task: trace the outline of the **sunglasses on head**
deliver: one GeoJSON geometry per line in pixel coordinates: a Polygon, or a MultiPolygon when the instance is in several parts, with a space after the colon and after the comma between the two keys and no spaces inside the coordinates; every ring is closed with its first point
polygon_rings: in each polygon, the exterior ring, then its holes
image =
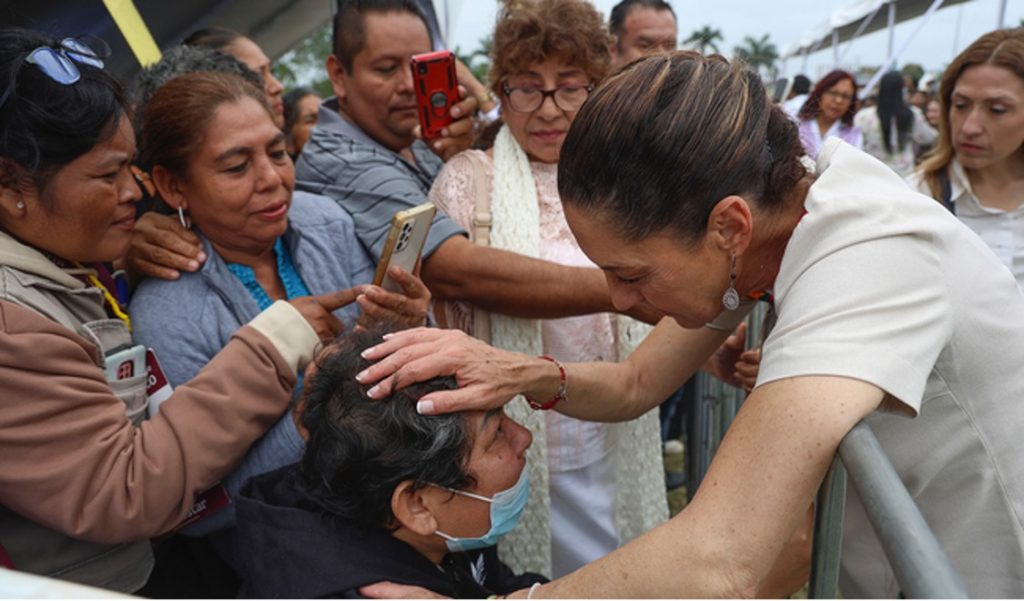
{"type": "MultiPolygon", "coordinates": [[[[96,51],[79,39],[75,38],[64,38],[57,47],[47,46],[42,46],[34,50],[27,55],[23,62],[33,64],[53,81],[65,86],[72,85],[81,79],[81,73],[76,64],[85,65],[99,69],[104,68],[104,63],[96,51]]],[[[17,75],[24,63],[12,72],[12,79],[11,83],[0,98],[0,108],[3,107],[15,88],[17,75]]],[[[110,50],[103,44],[107,55],[110,50]]]]}

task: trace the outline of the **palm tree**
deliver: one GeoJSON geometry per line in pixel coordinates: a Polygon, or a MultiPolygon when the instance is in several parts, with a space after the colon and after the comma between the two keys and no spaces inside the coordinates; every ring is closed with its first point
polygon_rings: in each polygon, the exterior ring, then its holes
{"type": "Polygon", "coordinates": [[[687,39],[683,41],[683,44],[692,44],[694,48],[704,55],[708,47],[714,52],[720,52],[715,41],[723,41],[723,36],[720,30],[706,25],[701,28],[693,32],[687,39]]]}
{"type": "Polygon", "coordinates": [[[779,57],[778,49],[775,44],[771,42],[769,34],[765,34],[757,40],[751,36],[746,36],[743,41],[744,45],[736,47],[734,51],[737,58],[741,59],[754,69],[760,73],[763,71],[773,78],[776,70],[775,63],[779,57]]]}

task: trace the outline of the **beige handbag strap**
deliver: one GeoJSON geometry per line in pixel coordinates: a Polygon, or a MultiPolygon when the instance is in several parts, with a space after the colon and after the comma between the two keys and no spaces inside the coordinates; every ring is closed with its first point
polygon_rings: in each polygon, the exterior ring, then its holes
{"type": "MultiPolygon", "coordinates": [[[[474,169],[475,199],[474,205],[473,230],[475,244],[490,247],[490,236],[492,225],[491,200],[491,182],[486,173],[485,166],[475,152],[469,153],[474,169]]],[[[488,311],[473,305],[473,331],[475,337],[489,344],[491,340],[490,315],[488,311]]]]}

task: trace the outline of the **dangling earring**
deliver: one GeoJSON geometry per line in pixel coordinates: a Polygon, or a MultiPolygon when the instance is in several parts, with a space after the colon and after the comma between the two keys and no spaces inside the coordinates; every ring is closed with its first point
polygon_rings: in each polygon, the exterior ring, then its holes
{"type": "Polygon", "coordinates": [[[189,230],[191,225],[189,221],[185,217],[181,204],[177,209],[179,218],[181,224],[184,229],[189,230]]]}
{"type": "Polygon", "coordinates": [[[722,298],[722,303],[725,309],[730,311],[735,310],[739,307],[740,302],[740,298],[738,293],[734,286],[737,277],[736,270],[736,254],[731,254],[730,283],[722,298]]]}
{"type": "Polygon", "coordinates": [[[17,201],[16,204],[16,208],[19,210],[23,210],[25,207],[25,205],[23,201],[17,201]]]}

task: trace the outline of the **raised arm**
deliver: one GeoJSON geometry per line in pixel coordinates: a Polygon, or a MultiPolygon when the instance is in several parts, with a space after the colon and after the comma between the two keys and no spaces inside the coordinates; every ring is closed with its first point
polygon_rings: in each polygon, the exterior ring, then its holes
{"type": "MultiPolygon", "coordinates": [[[[560,372],[551,361],[493,348],[458,331],[421,328],[392,334],[386,341],[364,353],[369,360],[381,360],[360,375],[360,381],[367,383],[380,382],[368,394],[381,397],[391,390],[440,375],[454,375],[461,387],[457,390],[432,393],[420,399],[420,413],[442,413],[460,410],[499,407],[520,392],[540,401],[552,398],[559,388],[560,372]]],[[[568,379],[567,400],[557,406],[557,410],[572,416],[595,421],[623,421],[639,416],[665,399],[694,373],[728,336],[728,332],[709,329],[685,330],[670,319],[664,319],[626,360],[619,363],[600,362],[567,364],[568,379]]]]}
{"type": "Polygon", "coordinates": [[[423,280],[437,297],[468,302],[488,310],[514,316],[533,318],[555,318],[583,314],[614,311],[603,274],[598,269],[569,267],[494,248],[477,246],[461,235],[448,238],[423,264],[422,273],[423,280]]]}

